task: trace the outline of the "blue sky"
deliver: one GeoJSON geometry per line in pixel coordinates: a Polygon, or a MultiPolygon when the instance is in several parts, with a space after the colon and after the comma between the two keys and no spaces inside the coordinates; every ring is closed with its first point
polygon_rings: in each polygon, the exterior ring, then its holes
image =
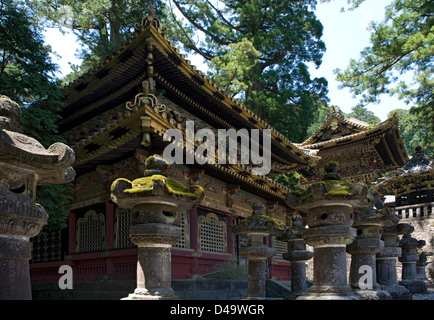
{"type": "MultiPolygon", "coordinates": [[[[389,4],[392,0],[366,0],[357,10],[341,12],[341,7],[346,5],[347,0],[334,0],[317,5],[316,14],[323,25],[324,31],[322,39],[325,43],[327,48],[322,64],[319,69],[310,68],[311,77],[325,77],[329,83],[329,92],[330,104],[339,106],[345,112],[349,113],[358,101],[348,89],[338,89],[339,84],[333,71],[337,68],[345,69],[351,59],[359,59],[361,50],[369,45],[370,33],[367,29],[371,20],[380,21],[384,18],[385,6],[389,4]]],[[[61,35],[57,29],[48,29],[46,33],[46,41],[61,58],[53,60],[60,65],[61,74],[66,74],[70,72],[69,63],[76,64],[81,62],[75,57],[76,49],[75,38],[72,34],[61,35]]],[[[381,97],[381,103],[368,105],[367,108],[372,111],[383,121],[387,119],[387,114],[392,110],[399,108],[408,109],[408,104],[385,95],[381,97]]],[[[197,66],[199,70],[205,71],[201,60],[194,57],[189,57],[193,65],[197,66]]]]}
{"type": "MultiPolygon", "coordinates": [[[[345,112],[351,112],[351,108],[357,105],[358,99],[353,97],[353,94],[347,89],[338,89],[339,84],[333,71],[338,68],[344,70],[348,66],[350,59],[359,59],[361,50],[370,45],[370,33],[367,29],[371,21],[379,22],[384,19],[385,12],[385,8],[392,0],[365,0],[360,7],[353,11],[349,11],[341,12],[341,7],[346,4],[346,0],[332,0],[332,1],[318,5],[316,11],[316,16],[322,23],[324,28],[322,40],[325,42],[327,50],[323,57],[323,61],[319,69],[310,68],[311,77],[325,77],[328,81],[330,104],[339,106],[345,112]]],[[[372,111],[383,121],[387,119],[387,114],[391,111],[398,108],[408,109],[410,106],[395,98],[383,95],[379,104],[371,104],[366,107],[372,111]]]]}

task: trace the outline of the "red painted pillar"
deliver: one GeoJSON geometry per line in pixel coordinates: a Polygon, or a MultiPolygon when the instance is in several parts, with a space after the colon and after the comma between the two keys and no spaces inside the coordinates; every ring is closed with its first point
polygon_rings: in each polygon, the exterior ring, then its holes
{"type": "MultiPolygon", "coordinates": [[[[267,259],[268,269],[268,274],[269,278],[272,278],[274,274],[274,265],[272,263],[273,258],[272,256],[267,259]]],[[[272,248],[273,246],[273,239],[271,235],[270,234],[267,238],[267,243],[268,247],[272,248]]]]}
{"type": "Polygon", "coordinates": [[[231,229],[233,222],[233,218],[230,214],[226,219],[227,233],[227,252],[232,255],[234,254],[234,234],[233,234],[231,229]]]}
{"type": "Polygon", "coordinates": [[[189,210],[190,224],[190,248],[194,250],[194,251],[192,255],[192,260],[190,269],[191,275],[198,274],[199,270],[198,258],[196,254],[198,249],[198,226],[197,211],[197,207],[195,207],[189,210]]]}
{"type": "Polygon", "coordinates": [[[69,233],[68,236],[69,240],[68,249],[68,254],[71,254],[75,252],[76,238],[76,215],[74,212],[70,212],[68,218],[68,229],[69,233]]]}
{"type": "Polygon", "coordinates": [[[107,202],[106,200],[105,211],[105,225],[106,231],[105,229],[106,237],[106,249],[108,250],[113,248],[114,236],[114,204],[109,199],[107,202]]]}
{"type": "MultiPolygon", "coordinates": [[[[106,250],[109,250],[113,248],[114,236],[114,213],[115,209],[114,207],[114,203],[109,200],[107,202],[106,200],[105,213],[106,241],[106,250]]],[[[114,275],[115,273],[115,266],[113,261],[109,254],[108,256],[107,254],[106,261],[106,271],[108,275],[114,275]]]]}

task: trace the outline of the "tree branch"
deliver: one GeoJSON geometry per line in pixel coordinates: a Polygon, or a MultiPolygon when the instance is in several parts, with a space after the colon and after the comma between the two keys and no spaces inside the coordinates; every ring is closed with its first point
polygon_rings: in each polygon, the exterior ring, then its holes
{"type": "Polygon", "coordinates": [[[212,4],[211,4],[209,0],[206,0],[207,3],[213,8],[224,23],[231,28],[237,31],[241,32],[242,30],[239,28],[235,26],[227,20],[219,10],[212,4]]]}
{"type": "Polygon", "coordinates": [[[214,57],[204,52],[198,48],[194,42],[190,37],[186,31],[184,29],[180,23],[176,18],[172,10],[171,12],[172,18],[181,30],[184,35],[190,43],[191,49],[193,50],[207,60],[210,60],[214,57]]]}
{"type": "Polygon", "coordinates": [[[285,50],[280,54],[270,59],[263,59],[263,61],[265,62],[261,63],[261,69],[263,70],[269,66],[274,64],[283,59],[287,55],[288,51],[285,47],[285,50]]]}
{"type": "Polygon", "coordinates": [[[406,56],[411,53],[417,50],[418,47],[414,48],[403,53],[397,57],[391,62],[388,64],[383,65],[379,71],[377,72],[376,72],[375,76],[379,77],[380,76],[386,71],[390,69],[406,56]]]}
{"type": "Polygon", "coordinates": [[[187,20],[197,29],[201,31],[213,39],[217,44],[222,45],[228,45],[231,43],[230,42],[222,40],[212,33],[211,33],[206,29],[197,23],[196,23],[194,19],[193,19],[185,12],[180,4],[175,0],[173,0],[176,6],[187,20]]]}

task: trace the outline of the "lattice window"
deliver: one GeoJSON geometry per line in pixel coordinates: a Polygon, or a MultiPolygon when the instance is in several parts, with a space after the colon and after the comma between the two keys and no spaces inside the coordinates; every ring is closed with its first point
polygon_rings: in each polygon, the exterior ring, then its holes
{"type": "Polygon", "coordinates": [[[77,231],[76,252],[89,252],[103,250],[106,248],[105,233],[105,218],[102,213],[98,213],[93,210],[90,210],[85,213],[84,217],[77,220],[77,231]]]}
{"type": "Polygon", "coordinates": [[[213,213],[210,213],[205,216],[201,216],[198,218],[199,238],[199,250],[201,251],[221,253],[227,253],[226,236],[226,223],[219,220],[217,215],[213,213]]]}
{"type": "MultiPolygon", "coordinates": [[[[115,248],[122,248],[131,247],[135,245],[130,241],[129,233],[131,223],[130,214],[130,210],[117,207],[115,211],[115,239],[114,244],[115,248]]],[[[180,226],[182,230],[181,234],[182,234],[181,238],[177,244],[173,247],[184,248],[189,248],[189,232],[188,225],[187,212],[181,212],[181,217],[180,226]]]]}
{"type": "Polygon", "coordinates": [[[32,254],[32,263],[40,262],[44,262],[57,261],[61,260],[61,230],[54,230],[52,231],[46,231],[41,233],[37,236],[30,239],[33,245],[32,254]]]}
{"type": "Polygon", "coordinates": [[[177,214],[181,214],[181,218],[179,226],[181,229],[181,238],[178,242],[178,243],[174,245],[174,247],[181,248],[188,248],[190,247],[189,238],[189,232],[188,213],[186,212],[182,212],[177,214]]]}
{"type": "Polygon", "coordinates": [[[273,236],[272,241],[272,247],[276,249],[276,253],[273,257],[273,259],[278,260],[286,261],[282,256],[283,253],[287,252],[287,242],[285,242],[277,240],[275,236],[273,236]]]}
{"type": "Polygon", "coordinates": [[[129,232],[131,224],[131,219],[130,210],[117,207],[115,211],[115,235],[114,248],[123,248],[132,247],[135,245],[130,241],[129,232]]]}

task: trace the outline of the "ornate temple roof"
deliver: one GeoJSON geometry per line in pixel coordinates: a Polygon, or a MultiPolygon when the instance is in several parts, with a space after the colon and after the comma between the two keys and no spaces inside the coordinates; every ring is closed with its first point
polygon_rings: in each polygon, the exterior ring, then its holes
{"type": "MultiPolygon", "coordinates": [[[[144,18],[141,26],[136,26],[136,31],[126,43],[98,66],[64,88],[64,106],[60,114],[62,119],[59,123],[59,130],[66,137],[76,153],[76,169],[78,173],[93,168],[97,165],[112,163],[129,155],[140,146],[144,127],[142,118],[147,116],[151,118],[150,123],[146,125],[150,131],[153,147],[162,149],[165,145],[162,141],[163,132],[170,128],[182,129],[186,118],[194,117],[214,128],[229,129],[271,129],[272,151],[272,160],[309,176],[307,169],[309,162],[319,159],[313,153],[294,144],[247,108],[227,95],[201,72],[194,67],[168,40],[166,31],[161,27],[158,19],[151,15],[144,18]],[[134,101],[143,91],[144,81],[148,87],[148,102],[144,108],[133,107],[128,111],[126,104],[134,105],[134,101]],[[165,98],[173,104],[162,107],[165,98]]],[[[287,189],[265,176],[253,176],[248,168],[238,165],[216,165],[207,165],[207,169],[219,175],[225,175],[234,182],[243,181],[251,186],[279,196],[283,201],[287,189]]]]}
{"type": "Polygon", "coordinates": [[[402,184],[411,183],[417,181],[421,182],[423,181],[434,180],[434,159],[424,153],[421,147],[415,147],[415,152],[411,159],[402,166],[385,176],[378,180],[375,185],[375,189],[381,189],[390,193],[395,189],[404,185],[402,184]]]}
{"type": "Polygon", "coordinates": [[[307,146],[307,148],[314,148],[310,146],[327,142],[335,139],[339,137],[342,137],[361,132],[369,128],[369,124],[360,120],[346,116],[342,112],[338,107],[332,106],[330,111],[325,121],[321,127],[312,135],[301,144],[301,146],[307,146]]]}
{"type": "Polygon", "coordinates": [[[398,117],[394,115],[378,125],[372,126],[365,122],[344,115],[340,109],[333,106],[324,124],[311,136],[298,146],[298,147],[320,151],[334,148],[338,148],[359,142],[368,141],[373,145],[385,164],[396,166],[402,165],[409,159],[405,149],[399,129],[398,121],[398,117]]]}
{"type": "Polygon", "coordinates": [[[396,170],[396,175],[403,176],[415,174],[422,173],[430,171],[434,169],[434,159],[425,154],[420,146],[415,148],[415,153],[411,159],[405,164],[400,168],[396,170]]]}

